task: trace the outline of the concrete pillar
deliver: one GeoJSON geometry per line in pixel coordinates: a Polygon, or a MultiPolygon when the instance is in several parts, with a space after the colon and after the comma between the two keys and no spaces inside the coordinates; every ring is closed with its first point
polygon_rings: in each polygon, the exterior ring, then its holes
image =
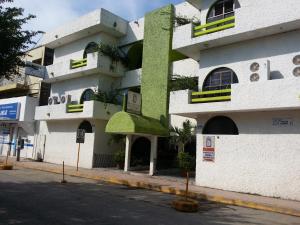
{"type": "Polygon", "coordinates": [[[126,138],[126,142],[125,157],[124,171],[126,172],[129,171],[130,167],[131,150],[132,142],[132,135],[127,135],[126,138]]]}
{"type": "Polygon", "coordinates": [[[19,127],[18,129],[18,124],[17,124],[13,126],[13,131],[12,144],[11,155],[15,156],[16,155],[16,151],[18,139],[18,133],[19,127]]]}
{"type": "Polygon", "coordinates": [[[151,139],[151,147],[150,160],[150,164],[149,175],[153,176],[156,170],[157,153],[157,143],[158,137],[156,136],[152,136],[151,139]]]}

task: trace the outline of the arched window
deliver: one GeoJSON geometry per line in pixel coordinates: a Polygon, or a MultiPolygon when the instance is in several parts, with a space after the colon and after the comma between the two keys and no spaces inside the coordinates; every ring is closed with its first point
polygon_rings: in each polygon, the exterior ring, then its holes
{"type": "Polygon", "coordinates": [[[86,101],[90,101],[94,99],[94,91],[90,89],[86,89],[82,94],[81,96],[80,103],[82,104],[86,101]]]}
{"type": "Polygon", "coordinates": [[[135,43],[137,44],[132,45],[127,54],[128,60],[128,69],[131,70],[138,69],[142,67],[143,44],[141,43],[135,43]]]}
{"type": "Polygon", "coordinates": [[[92,53],[98,51],[98,44],[97,44],[94,42],[90,42],[86,47],[84,51],[83,58],[87,58],[87,54],[92,53]]]}
{"type": "Polygon", "coordinates": [[[231,84],[236,83],[238,83],[238,79],[236,75],[233,70],[223,67],[224,68],[219,68],[212,71],[206,78],[203,85],[203,91],[216,90],[228,89],[231,88],[231,84]]]}
{"type": "Polygon", "coordinates": [[[235,0],[219,0],[212,6],[208,13],[207,22],[208,23],[224,19],[229,17],[234,16],[235,2],[235,0]]]}
{"type": "Polygon", "coordinates": [[[234,121],[231,119],[227,117],[223,116],[218,116],[211,118],[205,125],[203,129],[203,134],[207,134],[226,135],[238,135],[239,133],[238,129],[234,121]]]}
{"type": "Polygon", "coordinates": [[[79,125],[78,129],[82,129],[85,130],[85,133],[92,133],[93,132],[91,123],[88,121],[84,121],[79,125]]]}

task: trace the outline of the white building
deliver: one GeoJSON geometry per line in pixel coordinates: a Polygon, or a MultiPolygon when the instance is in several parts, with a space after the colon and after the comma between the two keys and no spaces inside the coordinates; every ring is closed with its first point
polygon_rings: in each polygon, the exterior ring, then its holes
{"type": "Polygon", "coordinates": [[[173,37],[173,49],[177,50],[199,62],[199,69],[196,74],[199,78],[199,92],[185,91],[173,92],[170,97],[170,113],[197,119],[197,155],[196,184],[203,186],[220,189],[296,200],[300,200],[300,77],[300,47],[299,43],[300,35],[300,2],[296,0],[288,0],[284,2],[277,0],[258,1],[254,0],[221,0],[217,1],[207,0],[190,0],[190,2],[201,11],[201,26],[195,26],[190,24],[177,28],[173,37]]]}

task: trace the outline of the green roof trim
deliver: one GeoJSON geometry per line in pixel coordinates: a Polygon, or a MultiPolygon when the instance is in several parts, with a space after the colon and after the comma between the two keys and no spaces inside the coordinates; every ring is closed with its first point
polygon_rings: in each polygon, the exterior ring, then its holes
{"type": "Polygon", "coordinates": [[[131,114],[123,111],[115,114],[112,117],[107,124],[105,132],[109,133],[128,134],[144,134],[148,135],[165,136],[169,136],[169,130],[162,126],[162,124],[158,120],[134,114],[131,114]]]}

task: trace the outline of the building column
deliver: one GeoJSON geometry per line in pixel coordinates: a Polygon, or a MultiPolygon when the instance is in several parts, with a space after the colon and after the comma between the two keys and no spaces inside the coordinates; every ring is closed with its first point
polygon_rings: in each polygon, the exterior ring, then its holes
{"type": "Polygon", "coordinates": [[[13,132],[12,143],[11,147],[12,146],[11,150],[12,150],[10,154],[14,156],[16,156],[16,151],[18,140],[18,131],[19,129],[18,124],[15,124],[13,127],[13,132]]]}
{"type": "Polygon", "coordinates": [[[124,171],[127,172],[129,171],[130,167],[131,150],[132,142],[132,135],[127,135],[126,138],[126,142],[125,157],[124,171]]]}
{"type": "Polygon", "coordinates": [[[150,164],[149,175],[153,176],[155,174],[156,170],[157,153],[157,143],[158,137],[156,136],[152,136],[151,139],[151,147],[150,160],[150,164]]]}

